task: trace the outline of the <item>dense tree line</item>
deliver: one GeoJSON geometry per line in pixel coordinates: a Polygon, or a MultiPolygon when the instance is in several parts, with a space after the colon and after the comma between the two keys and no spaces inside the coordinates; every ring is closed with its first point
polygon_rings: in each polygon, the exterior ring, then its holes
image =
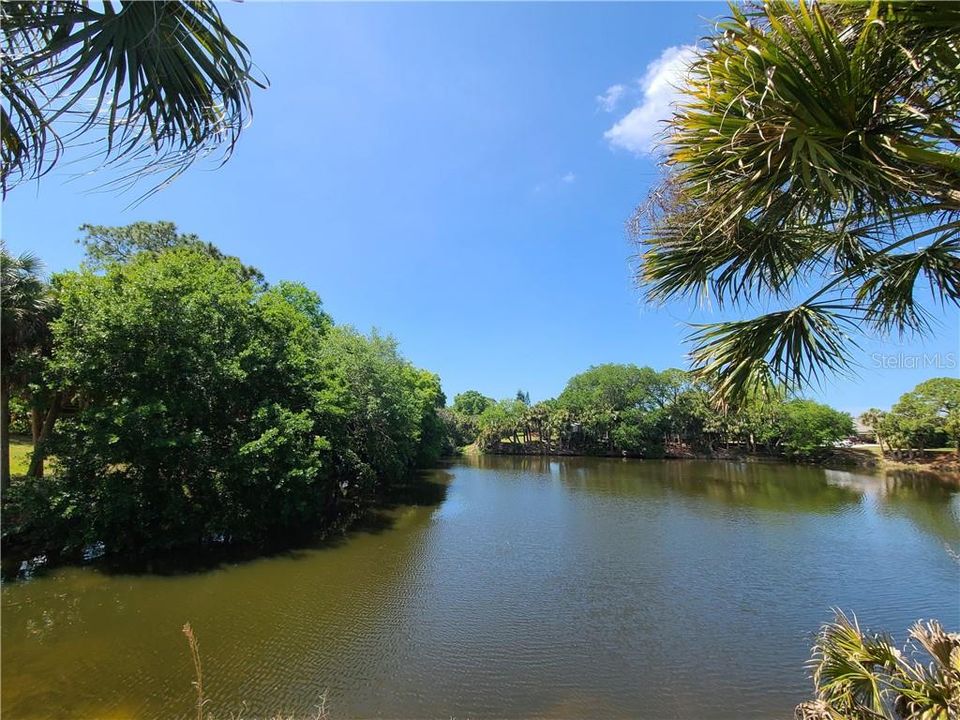
{"type": "Polygon", "coordinates": [[[460,443],[476,442],[481,450],[497,452],[523,452],[589,454],[623,454],[647,457],[715,451],[723,449],[807,459],[820,454],[853,431],[851,416],[818,403],[777,393],[747,397],[735,407],[718,407],[713,400],[714,389],[695,379],[689,372],[673,369],[658,372],[650,368],[627,364],[603,364],[572,377],[559,397],[532,405],[515,398],[497,402],[473,390],[457,396],[446,417],[460,443]]]}
{"type": "MultiPolygon", "coordinates": [[[[36,281],[24,290],[44,297],[40,319],[4,304],[4,332],[23,326],[19,344],[5,344],[4,387],[34,419],[36,449],[30,476],[6,492],[4,533],[50,547],[77,547],[102,541],[111,552],[126,553],[189,546],[218,541],[261,541],[292,532],[310,530],[355,511],[380,488],[439,458],[446,433],[438,413],[445,404],[439,378],[404,361],[392,339],[334,324],[314,292],[294,281],[268,284],[259,273],[167,223],[141,224],[123,228],[87,228],[87,261],[77,270],[55,274],[48,286],[36,281]],[[42,460],[49,454],[55,458],[55,472],[42,479],[42,460]]],[[[17,260],[4,253],[4,268],[15,268],[17,260]]]]}
{"type": "Polygon", "coordinates": [[[896,456],[922,454],[929,448],[952,445],[960,455],[960,379],[943,377],[930,379],[919,384],[912,390],[902,395],[888,412],[872,408],[861,415],[860,419],[863,424],[872,429],[882,450],[896,456]]]}

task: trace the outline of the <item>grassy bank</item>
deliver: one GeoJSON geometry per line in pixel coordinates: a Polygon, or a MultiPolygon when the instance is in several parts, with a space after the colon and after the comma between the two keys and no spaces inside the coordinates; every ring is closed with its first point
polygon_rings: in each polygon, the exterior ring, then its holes
{"type": "Polygon", "coordinates": [[[878,445],[859,445],[851,448],[838,449],[834,454],[836,458],[847,461],[847,464],[870,468],[895,471],[914,471],[934,474],[943,479],[960,484],[960,460],[954,448],[940,448],[928,449],[920,456],[912,458],[895,458],[882,452],[878,445]]]}
{"type": "Polygon", "coordinates": [[[25,475],[28,471],[33,445],[31,439],[26,436],[18,436],[12,435],[10,439],[10,449],[11,475],[15,477],[25,475]]]}

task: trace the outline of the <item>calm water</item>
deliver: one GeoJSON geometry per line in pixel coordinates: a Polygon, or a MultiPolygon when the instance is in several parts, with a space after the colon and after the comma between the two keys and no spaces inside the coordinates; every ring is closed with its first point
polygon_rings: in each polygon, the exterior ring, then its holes
{"type": "Polygon", "coordinates": [[[923,482],[787,466],[705,462],[493,457],[469,460],[433,474],[438,503],[395,508],[380,529],[353,533],[339,544],[200,572],[168,576],[112,574],[89,568],[68,568],[4,586],[2,598],[2,717],[155,718],[187,717],[192,711],[192,668],[180,627],[189,620],[200,638],[209,708],[219,716],[259,717],[279,710],[307,714],[325,694],[332,717],[452,718],[534,717],[551,718],[786,718],[810,690],[803,666],[813,633],[834,606],[856,610],[862,624],[891,630],[898,638],[919,617],[938,617],[952,629],[960,628],[960,567],[945,548],[960,549],[960,494],[923,482]]]}

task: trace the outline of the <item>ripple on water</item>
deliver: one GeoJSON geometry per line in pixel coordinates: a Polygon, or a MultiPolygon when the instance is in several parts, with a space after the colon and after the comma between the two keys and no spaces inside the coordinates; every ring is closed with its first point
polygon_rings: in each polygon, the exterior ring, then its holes
{"type": "Polygon", "coordinates": [[[86,569],[63,569],[3,588],[3,717],[188,717],[192,700],[190,660],[179,628],[189,619],[199,637],[210,704],[222,715],[266,716],[281,709],[307,715],[325,694],[333,717],[580,717],[720,718],[789,717],[792,706],[809,692],[804,666],[813,633],[834,606],[855,610],[865,625],[890,630],[899,637],[916,618],[936,616],[958,628],[958,567],[944,551],[944,543],[958,542],[957,492],[916,484],[790,466],[691,462],[656,462],[586,459],[483,458],[450,468],[446,498],[439,506],[398,509],[392,528],[353,534],[343,543],[181,576],[109,575],[86,569]]]}

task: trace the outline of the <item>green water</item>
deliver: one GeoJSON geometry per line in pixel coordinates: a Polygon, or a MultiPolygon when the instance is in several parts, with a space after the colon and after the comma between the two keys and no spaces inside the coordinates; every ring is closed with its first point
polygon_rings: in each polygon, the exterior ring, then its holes
{"type": "Polygon", "coordinates": [[[804,666],[813,633],[833,606],[855,610],[863,625],[886,628],[899,637],[917,617],[939,617],[951,630],[960,628],[960,567],[945,548],[960,549],[960,494],[933,482],[778,465],[707,462],[492,457],[467,460],[431,474],[436,502],[393,508],[376,528],[352,533],[336,544],[179,575],[124,574],[90,568],[64,568],[4,585],[2,599],[2,709],[4,718],[188,718],[192,711],[192,665],[180,626],[190,620],[200,640],[209,710],[220,716],[262,717],[280,710],[305,715],[325,697],[331,717],[466,718],[791,718],[792,706],[810,692],[804,666]]]}

